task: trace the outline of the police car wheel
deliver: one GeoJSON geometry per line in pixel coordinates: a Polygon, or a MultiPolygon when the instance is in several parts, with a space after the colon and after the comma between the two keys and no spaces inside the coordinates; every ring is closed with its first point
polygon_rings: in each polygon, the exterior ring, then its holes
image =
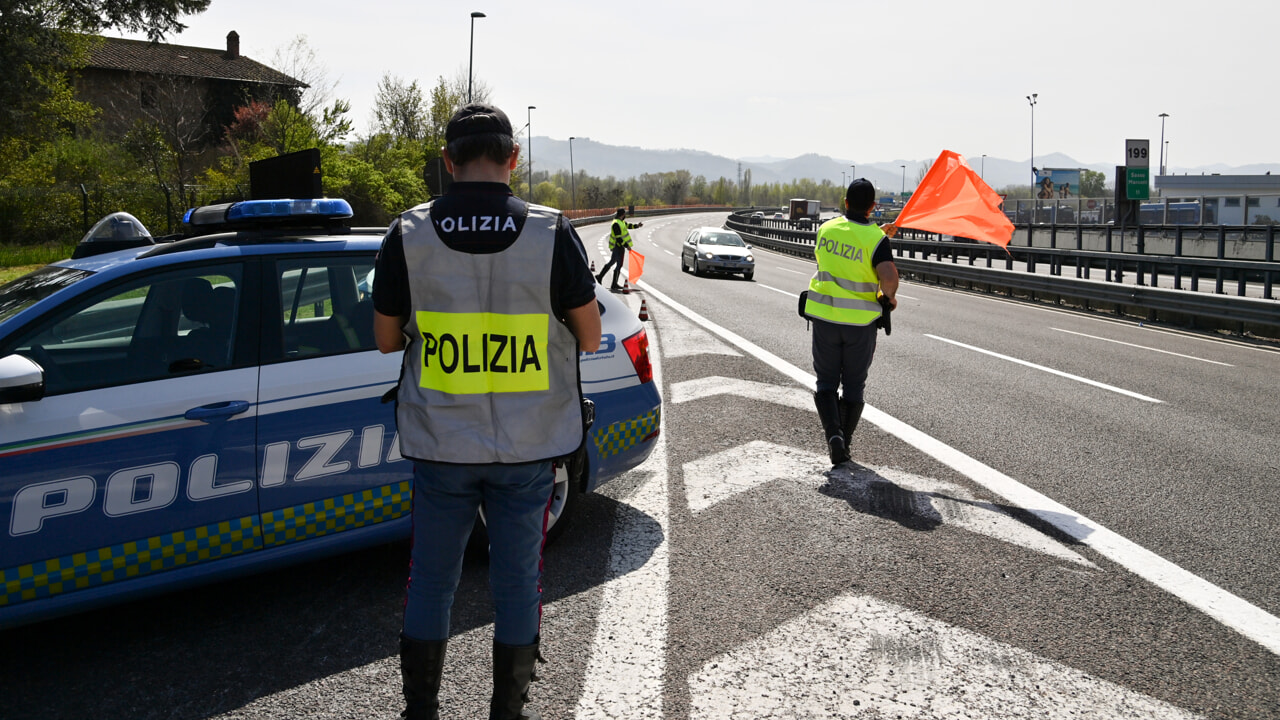
{"type": "MultiPolygon", "coordinates": [[[[581,493],[582,479],[586,470],[585,448],[570,460],[567,466],[557,463],[552,497],[548,511],[546,537],[546,543],[551,543],[563,533],[569,524],[581,493]]],[[[468,543],[468,552],[481,557],[487,554],[488,542],[485,513],[482,505],[468,543]]]]}
{"type": "Polygon", "coordinates": [[[700,264],[695,260],[694,263],[694,274],[697,276],[702,276],[705,274],[700,264]]]}
{"type": "Polygon", "coordinates": [[[748,271],[743,273],[743,278],[748,281],[752,280],[754,276],[754,271],[748,271]]]}

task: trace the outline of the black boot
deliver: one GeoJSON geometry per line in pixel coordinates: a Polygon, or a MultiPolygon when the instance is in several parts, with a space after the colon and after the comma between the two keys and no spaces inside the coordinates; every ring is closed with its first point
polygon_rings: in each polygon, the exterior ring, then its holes
{"type": "Polygon", "coordinates": [[[605,272],[603,271],[596,275],[597,282],[600,284],[603,284],[603,278],[605,274],[605,272]]]}
{"type": "Polygon", "coordinates": [[[813,398],[828,446],[830,462],[835,466],[850,459],[841,429],[840,405],[836,391],[816,391],[813,398]]]}
{"type": "Polygon", "coordinates": [[[406,706],[400,717],[406,720],[439,720],[438,710],[439,706],[438,695],[440,687],[447,640],[435,641],[417,641],[400,634],[400,652],[403,688],[406,706]]]}
{"type": "Polygon", "coordinates": [[[534,644],[526,646],[507,646],[494,641],[493,656],[493,672],[494,686],[490,710],[490,720],[540,720],[541,716],[534,710],[524,706],[528,699],[528,689],[531,681],[537,679],[534,671],[536,662],[542,661],[539,651],[539,639],[535,637],[534,644]]]}
{"type": "Polygon", "coordinates": [[[857,426],[865,404],[861,402],[851,402],[843,399],[840,406],[840,411],[842,435],[845,439],[845,460],[850,459],[849,454],[851,447],[853,434],[857,426]]]}

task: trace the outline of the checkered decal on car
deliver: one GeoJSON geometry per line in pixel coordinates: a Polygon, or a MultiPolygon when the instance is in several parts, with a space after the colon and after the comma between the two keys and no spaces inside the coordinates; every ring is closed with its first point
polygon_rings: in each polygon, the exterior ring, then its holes
{"type": "Polygon", "coordinates": [[[263,539],[264,546],[271,547],[398,518],[409,513],[411,509],[411,481],[397,483],[342,496],[271,511],[262,515],[263,539]]]}
{"type": "Polygon", "coordinates": [[[7,606],[178,567],[239,554],[262,547],[257,516],[248,516],[204,526],[51,559],[0,571],[0,607],[7,606]]]}
{"type": "Polygon", "coordinates": [[[411,481],[402,482],[270,512],[260,516],[249,516],[11,568],[0,570],[0,608],[187,565],[233,556],[265,547],[270,547],[390,520],[409,514],[411,507],[411,481]]]}
{"type": "Polygon", "coordinates": [[[660,408],[655,408],[653,411],[631,419],[618,422],[595,431],[591,436],[601,458],[606,458],[627,451],[659,428],[660,408]]]}

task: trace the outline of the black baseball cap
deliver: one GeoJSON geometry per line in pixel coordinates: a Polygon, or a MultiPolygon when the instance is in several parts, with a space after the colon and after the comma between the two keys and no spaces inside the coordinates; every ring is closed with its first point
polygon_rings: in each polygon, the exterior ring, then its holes
{"type": "Polygon", "coordinates": [[[850,209],[861,210],[869,208],[875,202],[875,189],[873,184],[868,180],[864,178],[859,178],[851,182],[847,189],[845,197],[847,204],[850,209]]]}
{"type": "Polygon", "coordinates": [[[484,103],[469,103],[456,111],[447,124],[445,134],[446,143],[462,137],[480,134],[498,134],[513,137],[512,126],[506,114],[495,106],[484,103]]]}

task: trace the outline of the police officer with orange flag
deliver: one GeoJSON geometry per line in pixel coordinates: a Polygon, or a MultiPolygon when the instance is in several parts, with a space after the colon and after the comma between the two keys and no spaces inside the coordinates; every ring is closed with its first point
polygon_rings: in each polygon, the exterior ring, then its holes
{"type": "Polygon", "coordinates": [[[458,109],[446,126],[443,160],[455,181],[444,196],[404,212],[389,229],[377,261],[374,286],[375,337],[383,353],[404,351],[396,414],[401,453],[414,464],[413,539],[400,651],[406,719],[437,720],[441,679],[450,626],[450,612],[469,536],[483,502],[489,538],[489,575],[495,610],[491,720],[540,717],[524,703],[540,655],[541,567],[547,513],[554,482],[553,460],[575,453],[584,441],[584,412],[578,374],[578,352],[595,352],[601,341],[601,322],[585,251],[570,223],[556,210],[526,203],[513,195],[508,183],[519,153],[508,117],[497,107],[475,102],[458,109]]]}
{"type": "Polygon", "coordinates": [[[610,289],[615,292],[623,289],[618,283],[618,278],[623,265],[626,252],[634,245],[628,230],[641,227],[644,223],[629,223],[625,221],[626,213],[626,208],[618,208],[611,224],[609,239],[609,247],[611,251],[611,257],[609,261],[601,270],[596,277],[598,282],[603,283],[603,279],[611,266],[614,270],[610,289]]]}
{"type": "Polygon", "coordinates": [[[892,224],[880,228],[867,218],[875,205],[875,188],[866,178],[855,179],[846,190],[844,215],[823,223],[818,230],[815,248],[817,268],[806,292],[803,315],[812,320],[812,352],[816,381],[814,399],[833,467],[850,460],[850,439],[863,411],[865,384],[876,346],[876,331],[883,314],[895,308],[899,277],[888,240],[897,230],[892,224]],[[888,299],[883,307],[878,297],[888,299]]]}

